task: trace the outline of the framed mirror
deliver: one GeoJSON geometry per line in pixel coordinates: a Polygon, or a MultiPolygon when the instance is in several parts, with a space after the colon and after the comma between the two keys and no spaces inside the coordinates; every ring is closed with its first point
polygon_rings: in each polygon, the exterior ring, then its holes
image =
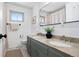
{"type": "MultiPolygon", "coordinates": [[[[39,15],[45,17],[43,24],[39,24],[42,25],[52,25],[61,24],[64,20],[65,22],[65,17],[66,19],[65,15],[66,11],[65,10],[65,3],[63,2],[51,2],[49,3],[40,9],[39,15]]],[[[42,21],[41,19],[40,22],[42,21]]]]}
{"type": "MultiPolygon", "coordinates": [[[[48,4],[41,8],[39,14],[40,16],[44,16],[45,17],[45,22],[42,25],[58,25],[58,24],[74,23],[74,22],[79,22],[79,2],[50,2],[50,3],[48,3],[48,4]]],[[[40,25],[41,25],[41,24],[40,25]]]]}

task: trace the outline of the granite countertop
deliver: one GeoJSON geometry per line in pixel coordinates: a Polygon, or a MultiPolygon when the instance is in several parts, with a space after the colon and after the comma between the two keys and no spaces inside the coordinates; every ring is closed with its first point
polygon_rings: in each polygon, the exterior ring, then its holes
{"type": "Polygon", "coordinates": [[[40,42],[50,47],[55,48],[59,50],[72,56],[79,57],[79,43],[71,42],[66,41],[68,42],[66,42],[59,39],[54,38],[48,39],[44,36],[31,35],[28,36],[31,37],[40,42]],[[66,44],[71,45],[71,47],[62,47],[51,44],[48,42],[50,42],[53,41],[62,42],[66,44]]]}

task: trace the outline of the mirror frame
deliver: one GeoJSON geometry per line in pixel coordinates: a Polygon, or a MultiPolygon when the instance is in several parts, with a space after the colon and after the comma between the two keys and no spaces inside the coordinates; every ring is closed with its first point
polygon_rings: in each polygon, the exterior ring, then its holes
{"type": "MultiPolygon", "coordinates": [[[[63,24],[72,23],[79,22],[79,20],[72,21],[66,22],[66,6],[64,7],[65,9],[65,21],[63,21],[63,24]]],[[[39,25],[42,26],[47,26],[54,25],[58,25],[62,23],[54,23],[56,24],[51,24],[39,25]]],[[[41,8],[40,7],[39,16],[40,16],[41,9],[47,6],[49,3],[47,4],[41,8]]],[[[72,3],[72,2],[71,1],[71,3],[72,3]]]]}

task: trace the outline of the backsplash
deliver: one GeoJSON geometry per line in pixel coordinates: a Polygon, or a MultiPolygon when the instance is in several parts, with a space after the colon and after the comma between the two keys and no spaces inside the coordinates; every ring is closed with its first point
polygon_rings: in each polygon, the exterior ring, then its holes
{"type": "MultiPolygon", "coordinates": [[[[79,38],[70,37],[64,36],[67,42],[68,41],[78,43],[79,43],[79,38]]],[[[62,36],[57,35],[53,35],[53,38],[60,39],[62,40],[62,36]]],[[[38,36],[45,36],[45,34],[41,33],[37,33],[38,36]]]]}
{"type": "Polygon", "coordinates": [[[44,28],[49,27],[53,27],[54,26],[55,31],[54,32],[53,34],[56,35],[60,35],[58,36],[62,35],[60,36],[64,35],[70,37],[72,37],[79,38],[79,32],[78,34],[79,30],[79,22],[74,22],[72,23],[67,23],[62,26],[62,24],[55,25],[44,26],[40,26],[39,32],[43,33],[47,33],[44,31],[44,28]]]}

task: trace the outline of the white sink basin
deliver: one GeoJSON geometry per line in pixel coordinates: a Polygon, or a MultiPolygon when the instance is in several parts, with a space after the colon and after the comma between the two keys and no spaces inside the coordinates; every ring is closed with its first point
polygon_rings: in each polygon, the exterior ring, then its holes
{"type": "Polygon", "coordinates": [[[61,47],[73,47],[70,45],[66,44],[62,42],[51,41],[50,43],[49,41],[50,44],[61,47]]]}

